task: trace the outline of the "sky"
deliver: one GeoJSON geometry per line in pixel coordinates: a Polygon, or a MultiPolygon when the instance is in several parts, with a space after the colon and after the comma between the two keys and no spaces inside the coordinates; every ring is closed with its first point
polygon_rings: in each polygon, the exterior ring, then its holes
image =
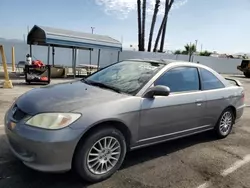
{"type": "MultiPolygon", "coordinates": [[[[27,35],[28,27],[30,30],[34,24],[39,25],[85,32],[91,32],[91,27],[94,27],[94,33],[103,35],[107,35],[123,42],[123,47],[127,48],[131,45],[137,48],[137,23],[136,0],[0,0],[0,38],[15,39],[19,39],[23,40],[24,35],[27,35]]],[[[183,49],[185,44],[198,40],[198,50],[203,50],[216,51],[222,53],[250,53],[250,26],[249,22],[250,14],[250,0],[175,0],[175,3],[170,13],[167,28],[165,50],[172,50],[183,49]]],[[[147,9],[146,38],[148,38],[154,4],[155,0],[147,0],[147,9]]],[[[160,12],[157,18],[157,22],[154,37],[155,37],[163,17],[164,4],[164,0],[161,0],[160,12]]]]}

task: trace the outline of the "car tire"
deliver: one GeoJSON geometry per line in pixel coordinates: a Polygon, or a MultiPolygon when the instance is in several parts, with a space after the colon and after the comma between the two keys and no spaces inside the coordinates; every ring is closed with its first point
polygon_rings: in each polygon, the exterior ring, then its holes
{"type": "Polygon", "coordinates": [[[233,111],[231,108],[226,108],[222,113],[220,116],[218,121],[215,127],[215,132],[217,137],[220,139],[226,138],[231,132],[233,127],[234,121],[235,119],[233,111]]]}
{"type": "Polygon", "coordinates": [[[124,160],[126,153],[126,148],[127,148],[125,139],[122,133],[118,130],[109,126],[108,128],[97,129],[79,143],[79,145],[77,148],[73,162],[74,168],[79,175],[86,181],[93,183],[102,181],[108,178],[114,174],[121,166],[124,160]],[[107,147],[106,154],[97,151],[94,147],[100,150],[101,148],[98,142],[100,142],[104,147],[105,138],[107,147]],[[108,152],[112,151],[108,149],[109,148],[113,148],[113,156],[108,152]],[[114,143],[115,145],[111,147],[114,143]],[[99,164],[99,168],[97,167],[99,164]],[[105,169],[107,170],[105,173],[105,169]],[[104,169],[101,168],[104,167],[104,169]]]}
{"type": "Polygon", "coordinates": [[[250,78],[250,73],[244,73],[244,74],[246,78],[250,78]]]}

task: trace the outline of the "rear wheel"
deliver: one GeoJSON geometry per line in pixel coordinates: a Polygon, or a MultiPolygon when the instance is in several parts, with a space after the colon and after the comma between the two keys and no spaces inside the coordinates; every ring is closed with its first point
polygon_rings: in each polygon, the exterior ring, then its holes
{"type": "Polygon", "coordinates": [[[118,130],[114,128],[105,128],[97,130],[92,134],[82,141],[78,147],[74,160],[74,167],[78,174],[85,180],[91,182],[98,182],[104,180],[108,178],[112,175],[119,169],[122,164],[125,157],[126,151],[126,144],[125,139],[122,133],[118,130]]]}
{"type": "Polygon", "coordinates": [[[233,111],[231,108],[228,108],[224,110],[221,115],[216,125],[215,130],[216,134],[218,138],[224,138],[228,136],[230,134],[233,127],[234,121],[234,117],[235,119],[233,111]]]}

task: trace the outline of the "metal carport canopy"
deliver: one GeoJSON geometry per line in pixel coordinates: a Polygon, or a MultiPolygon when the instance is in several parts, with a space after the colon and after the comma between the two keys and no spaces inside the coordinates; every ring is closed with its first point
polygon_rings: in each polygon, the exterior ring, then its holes
{"type": "Polygon", "coordinates": [[[111,49],[115,50],[122,51],[122,46],[121,42],[110,37],[109,36],[99,35],[88,33],[79,32],[67,30],[41,26],[35,25],[30,31],[27,38],[27,44],[34,45],[50,46],[61,47],[69,48],[88,49],[96,48],[101,49],[111,49]]]}

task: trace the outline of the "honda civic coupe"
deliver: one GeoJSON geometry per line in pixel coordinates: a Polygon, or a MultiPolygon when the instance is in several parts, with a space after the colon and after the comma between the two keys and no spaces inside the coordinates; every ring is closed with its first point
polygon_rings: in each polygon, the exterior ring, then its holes
{"type": "Polygon", "coordinates": [[[85,181],[96,182],[107,179],[120,168],[128,151],[179,138],[207,131],[212,131],[220,138],[224,138],[229,135],[235,122],[243,115],[244,107],[244,89],[239,81],[225,78],[215,71],[208,67],[200,64],[170,60],[159,60],[132,59],[121,61],[108,66],[83,79],[33,89],[20,96],[12,105],[5,115],[5,129],[11,151],[18,158],[27,166],[38,171],[49,172],[62,172],[74,169],[85,181]]]}

